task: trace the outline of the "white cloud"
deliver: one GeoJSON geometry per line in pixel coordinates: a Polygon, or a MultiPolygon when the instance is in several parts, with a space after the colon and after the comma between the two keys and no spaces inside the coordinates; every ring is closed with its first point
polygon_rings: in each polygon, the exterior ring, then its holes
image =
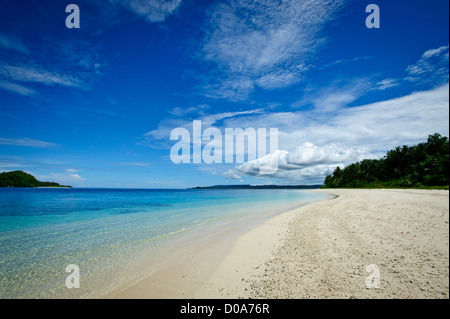
{"type": "Polygon", "coordinates": [[[312,102],[316,109],[323,112],[327,112],[334,111],[340,108],[349,104],[357,99],[360,95],[353,89],[348,90],[341,90],[331,91],[326,93],[322,92],[324,94],[317,94],[317,97],[314,98],[312,102]]]}
{"type": "Polygon", "coordinates": [[[350,59],[343,59],[332,62],[318,68],[318,70],[322,70],[327,68],[330,67],[345,63],[349,63],[372,58],[371,56],[367,56],[363,57],[357,57],[350,59]]]}
{"type": "Polygon", "coordinates": [[[17,51],[21,53],[28,54],[29,50],[26,46],[19,38],[0,33],[0,47],[5,48],[3,49],[8,49],[17,51]]]}
{"type": "Polygon", "coordinates": [[[69,174],[69,177],[75,180],[76,181],[84,181],[85,179],[80,176],[81,175],[75,174],[69,174]]]}
{"type": "MultiPolygon", "coordinates": [[[[449,47],[448,45],[446,46],[441,46],[440,48],[427,50],[423,55],[422,58],[430,58],[432,57],[441,55],[442,52],[448,51],[449,47]]],[[[448,52],[447,55],[448,57],[448,52]]]]}
{"type": "Polygon", "coordinates": [[[389,88],[397,86],[400,84],[398,80],[396,79],[388,78],[381,81],[377,82],[375,87],[374,88],[374,89],[379,90],[385,90],[389,88]]]}
{"type": "Polygon", "coordinates": [[[287,154],[286,159],[287,162],[300,167],[312,166],[312,165],[341,163],[356,159],[361,159],[369,157],[376,157],[368,151],[370,150],[366,147],[351,148],[344,145],[333,143],[320,147],[308,142],[304,142],[293,151],[287,154]]]}
{"type": "Polygon", "coordinates": [[[17,161],[5,160],[0,158],[0,172],[8,171],[12,170],[16,170],[27,166],[26,164],[20,163],[17,161]]]}
{"type": "Polygon", "coordinates": [[[307,71],[316,51],[324,41],[320,34],[325,24],[334,19],[337,13],[343,6],[344,1],[336,0],[276,1],[271,0],[255,1],[244,1],[232,0],[217,5],[210,19],[203,49],[205,59],[216,64],[226,74],[216,83],[217,87],[211,86],[204,87],[210,96],[224,97],[233,100],[243,99],[257,86],[267,89],[285,87],[301,81],[303,74],[307,71]]]}
{"type": "Polygon", "coordinates": [[[36,177],[39,181],[47,181],[56,182],[62,185],[81,186],[83,185],[83,183],[86,179],[81,176],[77,173],[71,172],[70,173],[71,169],[66,169],[65,171],[61,172],[53,172],[49,174],[29,173],[36,177]]]}
{"type": "Polygon", "coordinates": [[[354,161],[358,161],[367,158],[378,158],[366,147],[351,148],[347,146],[338,144],[330,144],[320,147],[308,142],[304,142],[291,152],[278,150],[273,153],[235,167],[224,173],[224,177],[236,179],[246,176],[265,178],[291,180],[298,180],[307,178],[309,180],[315,179],[322,180],[323,176],[331,171],[338,166],[343,166],[345,162],[354,161]],[[260,169],[268,166],[273,167],[273,163],[272,156],[276,156],[278,165],[277,170],[272,174],[266,174],[260,169]]]}
{"type": "Polygon", "coordinates": [[[269,74],[265,74],[258,78],[255,82],[258,86],[268,89],[280,88],[284,87],[289,86],[298,82],[303,78],[303,73],[307,71],[310,67],[303,65],[298,65],[296,72],[292,72],[292,70],[277,70],[269,74]]]}
{"type": "Polygon", "coordinates": [[[233,101],[245,100],[250,93],[254,90],[255,84],[253,80],[246,76],[238,75],[234,77],[225,79],[221,79],[218,83],[210,83],[204,86],[205,96],[211,98],[225,99],[233,101]]]}
{"type": "Polygon", "coordinates": [[[374,86],[370,80],[365,78],[355,78],[353,79],[337,80],[328,86],[315,90],[308,91],[301,99],[291,104],[291,106],[295,108],[312,106],[317,110],[323,112],[331,112],[346,106],[353,102],[374,88],[374,86]]]}
{"type": "Polygon", "coordinates": [[[36,91],[22,85],[5,80],[0,79],[0,88],[26,96],[32,96],[36,94],[36,91]]]}
{"type": "MultiPolygon", "coordinates": [[[[39,84],[47,86],[59,86],[82,89],[84,90],[89,89],[90,84],[100,77],[104,68],[108,63],[101,58],[96,44],[84,40],[64,41],[49,38],[44,40],[38,48],[30,44],[29,51],[33,53],[25,56],[17,53],[26,53],[28,48],[22,49],[18,44],[23,43],[19,38],[14,38],[15,42],[7,40],[8,46],[13,45],[10,43],[17,43],[15,51],[2,51],[0,55],[0,88],[27,96],[32,96],[36,94],[37,87],[33,84],[39,84]]],[[[0,33],[0,48],[4,47],[6,42],[0,33]]]]}
{"type": "Polygon", "coordinates": [[[7,145],[26,146],[30,147],[43,148],[53,148],[58,146],[58,144],[53,143],[39,140],[30,138],[1,138],[0,136],[0,144],[7,145]]]}
{"type": "MultiPolygon", "coordinates": [[[[358,97],[374,88],[370,80],[356,79],[338,89],[337,84],[308,97],[308,103],[315,107],[289,112],[272,112],[268,109],[256,109],[248,111],[211,114],[203,114],[198,119],[202,120],[202,129],[213,126],[224,132],[224,128],[255,128],[278,129],[278,155],[280,162],[279,171],[272,175],[260,174],[260,168],[267,165],[268,157],[263,157],[229,169],[224,175],[230,178],[240,178],[244,176],[252,176],[265,179],[269,178],[300,183],[318,183],[337,166],[341,166],[367,158],[374,158],[384,156],[386,152],[396,146],[417,144],[424,141],[431,134],[438,133],[449,136],[449,84],[425,91],[414,92],[405,96],[369,104],[349,107],[358,97]]],[[[192,120],[176,118],[161,122],[157,129],[148,132],[144,137],[153,147],[156,140],[165,142],[164,147],[170,148],[174,144],[169,138],[171,130],[177,127],[184,127],[192,131],[192,120]]],[[[386,79],[378,83],[379,87],[397,84],[396,79],[386,79]]]]}
{"type": "Polygon", "coordinates": [[[26,66],[18,66],[8,65],[2,64],[4,65],[0,65],[0,76],[10,79],[14,81],[23,82],[39,83],[50,86],[54,85],[58,85],[70,87],[83,87],[84,83],[79,80],[64,74],[60,74],[54,71],[50,71],[42,69],[38,69],[34,67],[26,66]]]}
{"type": "MultiPolygon", "coordinates": [[[[384,151],[398,145],[416,143],[421,141],[429,135],[437,132],[448,136],[449,110],[448,83],[432,90],[416,92],[397,98],[365,105],[348,107],[344,102],[345,98],[340,99],[342,103],[330,113],[324,102],[330,100],[325,93],[322,100],[317,100],[315,95],[311,100],[316,102],[316,108],[289,112],[267,112],[263,109],[256,109],[247,111],[212,114],[205,114],[194,120],[202,120],[202,129],[212,126],[217,127],[222,131],[226,128],[277,128],[279,132],[279,148],[292,152],[303,143],[308,142],[318,146],[337,144],[352,148],[367,147],[373,151],[384,151]]],[[[144,137],[154,140],[168,140],[172,130],[178,126],[192,130],[192,120],[176,118],[163,120],[155,130],[147,132],[144,137]]],[[[330,90],[328,96],[338,96],[338,91],[330,90]]],[[[346,96],[345,89],[341,95],[346,96]]],[[[354,99],[348,97],[348,102],[354,99]]]]}
{"type": "Polygon", "coordinates": [[[227,127],[253,127],[278,128],[279,132],[279,171],[272,175],[261,175],[258,170],[262,165],[266,165],[269,157],[265,157],[239,165],[227,172],[225,176],[231,178],[240,178],[244,176],[253,176],[261,178],[273,178],[301,182],[310,181],[314,183],[323,181],[323,177],[339,165],[345,165],[367,158],[373,158],[385,155],[386,151],[400,145],[413,145],[423,141],[431,134],[438,133],[449,136],[449,86],[447,84],[438,88],[427,91],[413,93],[403,97],[350,108],[341,108],[332,113],[319,115],[316,110],[272,113],[243,118],[229,119],[223,124],[227,127]]]}
{"type": "Polygon", "coordinates": [[[136,14],[143,17],[150,22],[161,22],[165,20],[168,16],[172,15],[181,4],[182,0],[119,0],[118,2],[125,7],[132,11],[136,14]]]}
{"type": "Polygon", "coordinates": [[[171,114],[179,117],[184,116],[188,114],[196,113],[200,112],[201,113],[205,110],[209,108],[209,106],[205,104],[200,105],[186,108],[178,107],[176,107],[169,112],[171,114]]]}
{"type": "Polygon", "coordinates": [[[291,153],[278,150],[273,153],[249,162],[237,166],[223,173],[223,176],[229,179],[240,179],[247,176],[254,177],[261,179],[281,180],[285,182],[302,183],[308,184],[315,183],[323,183],[323,177],[321,177],[331,173],[337,166],[342,166],[342,164],[323,164],[299,166],[290,162],[288,158],[291,153]],[[278,166],[277,171],[272,174],[261,174],[261,167],[273,167],[273,157],[277,158],[278,166]]]}
{"type": "MultiPolygon", "coordinates": [[[[168,140],[170,136],[170,132],[175,128],[182,127],[192,131],[192,127],[193,123],[192,120],[182,119],[166,119],[158,125],[158,128],[150,131],[144,134],[144,138],[148,140],[168,140]]],[[[203,130],[216,124],[221,121],[232,118],[248,115],[254,114],[263,113],[263,109],[254,109],[254,110],[234,112],[227,112],[215,114],[204,114],[194,120],[201,120],[202,130],[203,130]]],[[[150,144],[151,146],[155,146],[155,144],[150,144]]]]}
{"type": "Polygon", "coordinates": [[[449,67],[448,69],[449,61],[449,45],[435,49],[431,49],[426,51],[422,56],[415,64],[409,65],[406,69],[408,76],[406,80],[422,84],[426,83],[433,84],[441,84],[448,81],[449,77],[449,67]]]}
{"type": "Polygon", "coordinates": [[[116,163],[116,164],[124,166],[143,167],[147,167],[151,165],[149,163],[139,162],[122,162],[120,163],[116,163]]]}

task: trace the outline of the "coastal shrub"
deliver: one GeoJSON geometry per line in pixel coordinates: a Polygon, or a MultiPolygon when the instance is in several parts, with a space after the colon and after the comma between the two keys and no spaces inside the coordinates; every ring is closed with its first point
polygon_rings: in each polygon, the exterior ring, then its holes
{"type": "Polygon", "coordinates": [[[449,138],[438,134],[434,134],[429,136],[426,142],[413,146],[399,146],[387,152],[383,158],[379,159],[366,159],[359,162],[350,164],[344,168],[337,167],[331,175],[326,176],[323,188],[367,188],[394,187],[409,188],[414,187],[421,188],[425,187],[444,186],[448,189],[450,169],[449,154],[449,138]]]}

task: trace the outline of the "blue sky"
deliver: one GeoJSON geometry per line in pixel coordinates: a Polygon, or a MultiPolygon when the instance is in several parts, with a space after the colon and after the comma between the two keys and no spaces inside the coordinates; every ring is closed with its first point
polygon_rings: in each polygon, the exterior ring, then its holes
{"type": "Polygon", "coordinates": [[[149,0],[49,1],[0,0],[0,171],[23,170],[42,180],[49,180],[80,187],[179,188],[220,184],[318,184],[337,167],[366,158],[378,158],[397,145],[414,144],[424,141],[430,133],[449,135],[449,33],[448,0],[422,1],[362,0],[243,1],[149,0]],[[171,131],[180,126],[192,131],[192,120],[201,120],[203,129],[213,126],[223,132],[225,128],[275,128],[279,130],[278,150],[272,154],[246,163],[220,164],[174,164],[170,158],[170,149],[176,142],[169,139],[171,131]],[[67,29],[65,8],[72,2],[80,7],[80,29],[67,29]],[[380,29],[367,29],[365,8],[372,2],[380,7],[380,29]],[[275,174],[261,175],[259,169],[270,156],[278,156],[279,169],[275,174]]]}

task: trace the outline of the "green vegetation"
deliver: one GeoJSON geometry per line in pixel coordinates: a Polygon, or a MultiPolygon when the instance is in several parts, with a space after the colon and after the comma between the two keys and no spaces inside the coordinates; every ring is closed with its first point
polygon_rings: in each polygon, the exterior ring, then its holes
{"type": "Polygon", "coordinates": [[[387,152],[386,156],[379,160],[368,159],[355,163],[349,165],[342,169],[337,166],[332,175],[328,175],[325,179],[323,188],[419,188],[442,189],[449,189],[449,139],[438,134],[428,136],[428,141],[414,146],[406,146],[398,147],[387,152]]]}
{"type": "Polygon", "coordinates": [[[55,182],[43,182],[39,181],[33,176],[29,174],[19,170],[15,171],[0,173],[0,187],[72,187],[70,186],[64,186],[59,184],[55,182]]]}

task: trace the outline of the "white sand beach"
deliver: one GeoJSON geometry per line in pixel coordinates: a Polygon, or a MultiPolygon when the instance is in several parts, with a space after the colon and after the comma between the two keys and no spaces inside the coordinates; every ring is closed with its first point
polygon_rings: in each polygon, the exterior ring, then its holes
{"type": "Polygon", "coordinates": [[[229,243],[222,243],[216,238],[204,246],[189,250],[179,261],[142,280],[133,286],[109,296],[113,298],[334,298],[449,298],[449,192],[442,190],[375,190],[334,189],[317,191],[338,195],[334,199],[312,203],[274,217],[229,243]],[[377,273],[365,271],[368,265],[375,265],[379,271],[379,288],[365,285],[367,277],[377,273]],[[220,245],[220,249],[216,250],[214,245],[220,245]]]}

